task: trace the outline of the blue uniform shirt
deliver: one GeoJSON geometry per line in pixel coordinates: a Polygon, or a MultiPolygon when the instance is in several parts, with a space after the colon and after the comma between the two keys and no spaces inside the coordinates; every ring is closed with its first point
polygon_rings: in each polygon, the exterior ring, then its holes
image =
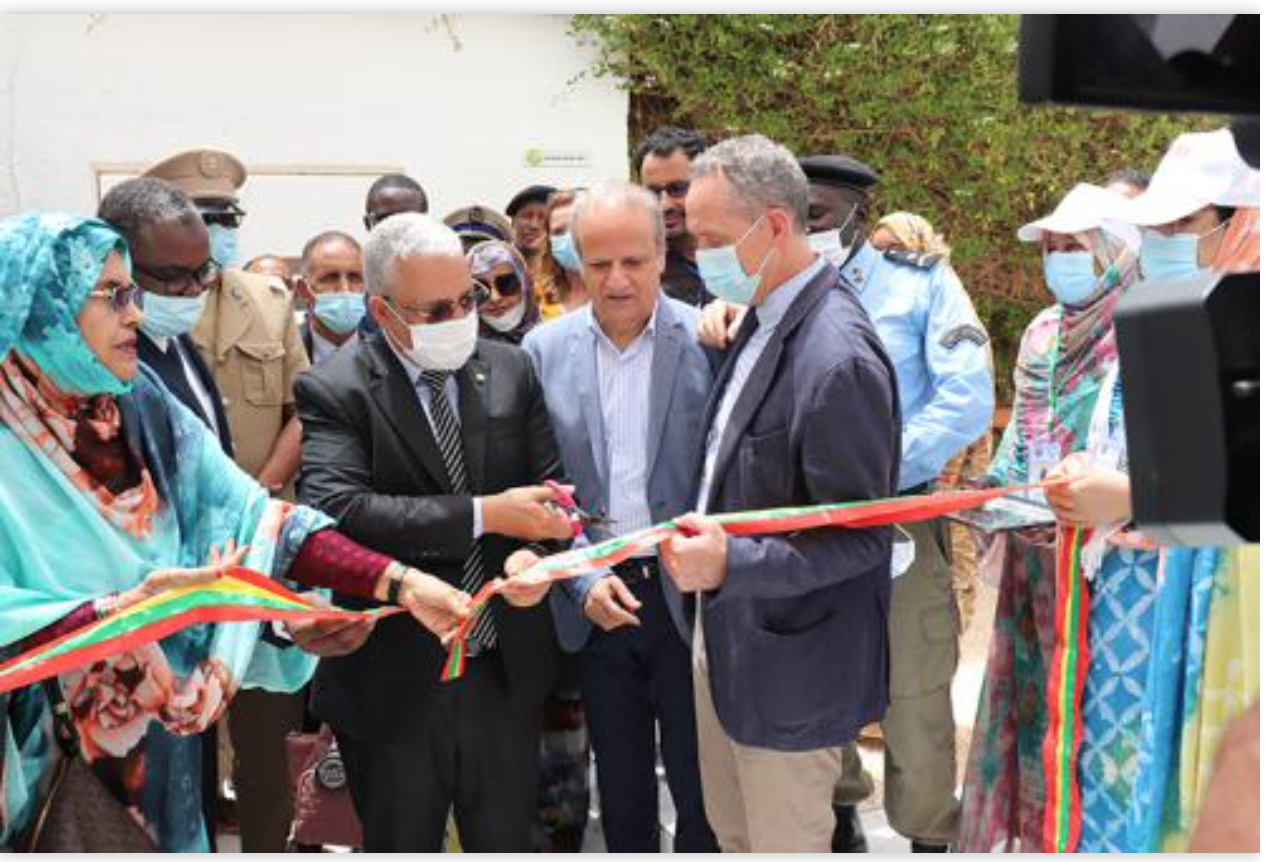
{"type": "Polygon", "coordinates": [[[854,256],[840,267],[843,275],[857,292],[890,356],[897,377],[903,424],[899,488],[905,490],[937,478],[949,460],[987,432],[994,409],[994,389],[988,337],[964,288],[951,266],[937,258],[906,253],[888,256],[865,242],[854,256]]]}

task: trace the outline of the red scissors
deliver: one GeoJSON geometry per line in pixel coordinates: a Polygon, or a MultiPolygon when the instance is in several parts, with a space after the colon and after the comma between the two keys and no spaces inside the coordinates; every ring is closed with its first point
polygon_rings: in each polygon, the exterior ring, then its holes
{"type": "Polygon", "coordinates": [[[574,486],[567,486],[548,479],[544,485],[555,494],[555,498],[552,502],[566,514],[573,523],[574,536],[579,535],[583,528],[591,526],[602,527],[610,527],[614,523],[608,518],[592,514],[581,508],[577,503],[573,495],[574,486]]]}

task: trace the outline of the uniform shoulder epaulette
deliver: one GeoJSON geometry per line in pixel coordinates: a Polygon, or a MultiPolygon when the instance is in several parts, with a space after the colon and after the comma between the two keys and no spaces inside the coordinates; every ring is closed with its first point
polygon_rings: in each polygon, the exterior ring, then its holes
{"type": "Polygon", "coordinates": [[[935,253],[923,253],[899,249],[890,249],[883,253],[886,259],[898,264],[926,270],[931,269],[943,260],[943,256],[935,253]]]}

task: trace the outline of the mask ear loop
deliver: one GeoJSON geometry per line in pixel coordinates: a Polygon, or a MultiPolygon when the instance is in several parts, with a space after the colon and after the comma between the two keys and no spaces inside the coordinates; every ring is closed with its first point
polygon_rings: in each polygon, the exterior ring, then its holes
{"type": "MultiPolygon", "coordinates": [[[[753,277],[759,278],[759,283],[768,262],[775,249],[773,239],[771,246],[759,265],[758,269],[753,277]]],[[[741,239],[736,244],[737,251],[739,243],[742,243],[762,219],[768,219],[767,213],[763,213],[763,215],[755,222],[741,239]]]]}

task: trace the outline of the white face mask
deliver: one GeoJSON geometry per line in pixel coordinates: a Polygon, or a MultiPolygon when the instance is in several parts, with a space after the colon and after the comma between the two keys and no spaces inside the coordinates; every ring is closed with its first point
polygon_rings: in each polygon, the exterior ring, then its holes
{"type": "Polygon", "coordinates": [[[813,251],[821,255],[834,265],[840,267],[845,261],[846,253],[841,235],[845,228],[851,224],[859,206],[856,202],[840,226],[831,229],[808,234],[807,241],[813,251]]]}
{"type": "Polygon", "coordinates": [[[389,303],[385,303],[401,323],[408,327],[412,345],[409,349],[397,344],[398,348],[416,365],[424,371],[455,371],[465,365],[474,352],[478,336],[478,313],[473,310],[462,317],[438,323],[409,325],[389,303]]]}
{"type": "Polygon", "coordinates": [[[829,230],[808,234],[807,241],[813,251],[829,258],[844,251],[839,229],[829,229],[829,230]]]}
{"type": "Polygon", "coordinates": [[[495,316],[491,315],[482,315],[482,321],[496,331],[502,333],[510,332],[520,325],[526,314],[526,302],[522,301],[502,315],[495,316]]]}

